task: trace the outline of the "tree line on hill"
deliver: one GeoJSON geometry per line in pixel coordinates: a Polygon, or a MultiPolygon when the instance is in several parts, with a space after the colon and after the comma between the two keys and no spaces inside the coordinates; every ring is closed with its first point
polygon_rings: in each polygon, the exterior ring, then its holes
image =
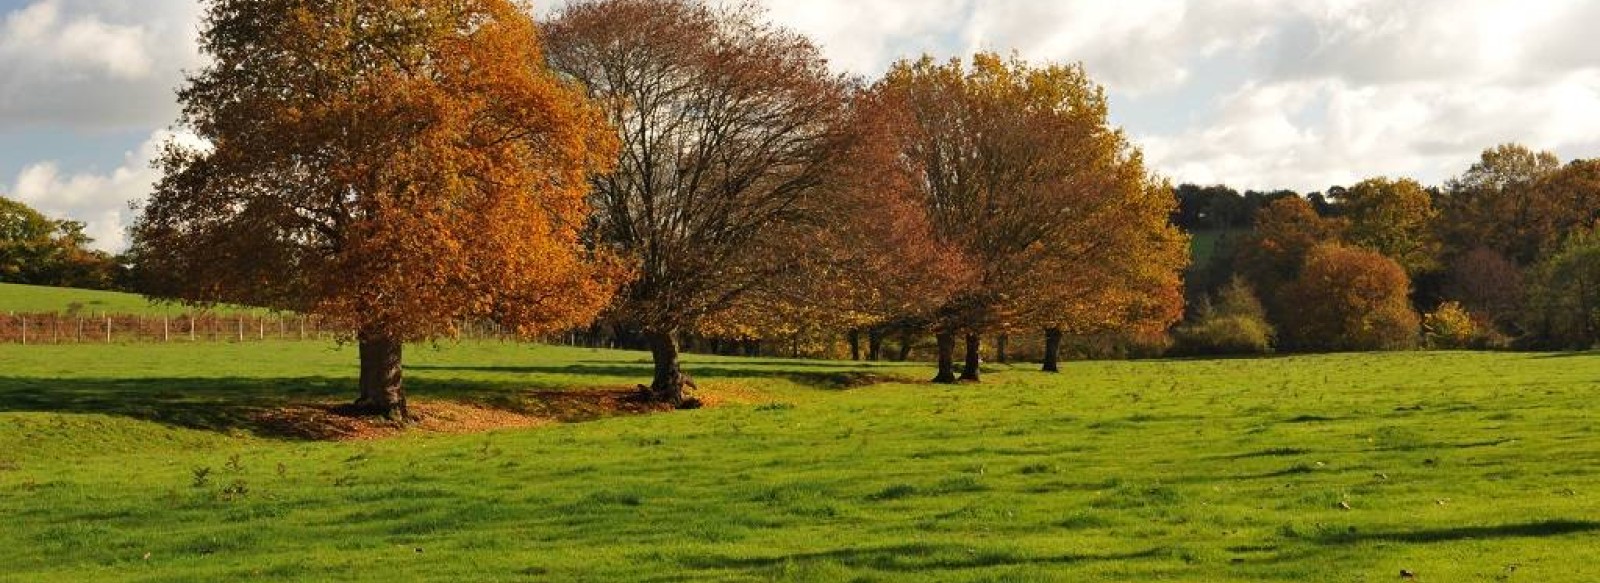
{"type": "Polygon", "coordinates": [[[52,219],[21,202],[0,196],[0,282],[9,283],[107,290],[127,286],[127,270],[117,257],[89,247],[93,240],[84,233],[85,224],[78,221],[52,219]]]}
{"type": "MultiPolygon", "coordinates": [[[[601,331],[651,350],[655,372],[643,398],[692,405],[680,356],[685,338],[726,348],[819,334],[847,334],[857,356],[879,357],[885,338],[932,335],[940,383],[979,380],[986,338],[1003,361],[1009,338],[1036,337],[1045,370],[1055,370],[1063,344],[1074,338],[1113,337],[1118,342],[1160,343],[1184,317],[1190,229],[1252,229],[1226,240],[1225,260],[1189,270],[1190,320],[1176,329],[1180,350],[1228,350],[1227,333],[1294,350],[1400,347],[1417,334],[1409,279],[1476,253],[1451,254],[1457,239],[1490,245],[1489,234],[1450,231],[1435,242],[1437,196],[1408,181],[1377,181],[1307,199],[1283,193],[1235,195],[1218,188],[1173,187],[1147,171],[1141,153],[1109,120],[1105,92],[1077,65],[1029,62],[988,52],[957,60],[902,59],[873,81],[835,75],[810,39],[772,24],[750,5],[719,7],[693,0],[578,0],[541,22],[512,0],[380,0],[327,3],[213,1],[208,4],[199,46],[211,59],[179,88],[180,124],[205,145],[170,144],[158,162],[164,174],[133,228],[129,260],[144,294],[198,304],[228,302],[313,314],[343,330],[360,351],[359,412],[405,419],[403,345],[449,335],[463,321],[484,318],[528,337],[572,330],[601,331]]],[[[1463,212],[1482,222],[1504,216],[1494,176],[1459,179],[1463,212]]],[[[1521,261],[1519,241],[1488,250],[1521,261]]]]}
{"type": "Polygon", "coordinates": [[[1420,341],[1437,348],[1502,348],[1557,349],[1588,348],[1600,341],[1596,323],[1600,323],[1600,244],[1595,225],[1600,216],[1600,160],[1578,160],[1563,164],[1554,154],[1508,143],[1485,151],[1476,163],[1441,187],[1426,187],[1413,180],[1379,177],[1303,197],[1289,191],[1241,194],[1225,187],[1180,186],[1176,191],[1179,209],[1173,220],[1189,230],[1219,232],[1209,263],[1193,266],[1187,275],[1188,320],[1176,330],[1180,350],[1194,353],[1397,349],[1415,347],[1420,341]]]}

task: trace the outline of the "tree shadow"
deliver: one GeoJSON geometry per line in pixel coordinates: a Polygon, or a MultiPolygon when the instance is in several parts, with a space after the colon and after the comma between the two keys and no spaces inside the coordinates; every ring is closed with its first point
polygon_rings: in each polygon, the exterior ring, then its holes
{"type": "Polygon", "coordinates": [[[1576,520],[1549,520],[1536,522],[1490,526],[1460,527],[1406,531],[1339,533],[1320,537],[1315,541],[1324,545],[1343,545],[1374,541],[1424,544],[1468,540],[1551,537],[1600,531],[1600,522],[1576,520]]]}
{"type": "Polygon", "coordinates": [[[704,570],[750,570],[767,569],[794,563],[827,562],[854,568],[898,572],[921,573],[942,570],[959,570],[1012,565],[1065,564],[1137,560],[1167,556],[1167,549],[1155,548],[1137,552],[1094,554],[1073,554],[1050,556],[1030,556],[1008,551],[975,551],[963,545],[919,544],[850,548],[763,557],[708,556],[688,557],[680,561],[686,567],[704,570]]]}
{"type": "MultiPolygon", "coordinates": [[[[315,439],[315,433],[285,422],[275,414],[287,406],[340,404],[349,402],[356,395],[353,379],[322,377],[265,378],[226,377],[222,378],[139,378],[133,379],[0,377],[0,412],[27,412],[112,415],[191,429],[227,433],[242,431],[264,437],[287,439],[315,439]]],[[[613,392],[540,391],[524,383],[471,381],[413,376],[406,380],[408,396],[414,399],[446,400],[546,416],[559,420],[585,420],[604,415],[591,404],[580,403],[572,395],[593,394],[611,399],[613,392]]]]}
{"type": "MultiPolygon", "coordinates": [[[[813,389],[830,390],[846,390],[888,383],[911,383],[918,382],[902,376],[888,375],[868,370],[852,370],[842,367],[826,371],[800,371],[784,369],[748,368],[717,366],[695,366],[691,364],[684,367],[685,372],[697,380],[718,379],[782,380],[813,389]]],[[[420,365],[407,367],[412,370],[440,372],[462,372],[525,375],[567,375],[605,378],[610,382],[648,382],[653,376],[653,366],[649,364],[630,364],[609,362],[604,364],[577,364],[561,366],[486,366],[464,365],[420,365]]]]}

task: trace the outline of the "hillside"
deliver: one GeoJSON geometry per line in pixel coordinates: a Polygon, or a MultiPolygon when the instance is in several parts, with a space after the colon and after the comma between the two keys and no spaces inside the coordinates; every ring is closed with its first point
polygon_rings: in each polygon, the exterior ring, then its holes
{"type": "MultiPolygon", "coordinates": [[[[194,310],[178,304],[155,303],[137,294],[91,290],[0,283],[0,313],[76,313],[86,315],[105,313],[123,315],[147,315],[152,316],[185,314],[194,310]]],[[[238,313],[265,314],[267,310],[229,306],[217,306],[209,312],[228,314],[238,313]]]]}

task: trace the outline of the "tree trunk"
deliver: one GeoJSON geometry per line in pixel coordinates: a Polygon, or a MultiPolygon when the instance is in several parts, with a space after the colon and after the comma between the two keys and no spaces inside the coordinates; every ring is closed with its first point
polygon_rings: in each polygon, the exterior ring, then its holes
{"type": "Polygon", "coordinates": [[[868,332],[868,353],[867,357],[869,361],[876,362],[881,360],[882,354],[883,337],[881,330],[873,329],[868,332]]]}
{"type": "Polygon", "coordinates": [[[953,384],[957,382],[954,369],[955,334],[950,332],[940,332],[936,335],[938,348],[938,373],[932,382],[943,384],[953,384]]]}
{"type": "Polygon", "coordinates": [[[999,363],[1004,364],[1008,364],[1008,356],[1007,352],[1008,344],[1008,334],[1000,334],[997,338],[997,348],[996,361],[999,363]]]}
{"type": "Polygon", "coordinates": [[[363,336],[359,341],[360,375],[359,387],[360,396],[353,406],[358,413],[379,416],[395,421],[404,422],[410,419],[403,383],[402,343],[386,337],[363,336]]]}
{"type": "Polygon", "coordinates": [[[861,361],[861,355],[860,334],[859,330],[851,329],[848,334],[848,340],[850,351],[850,357],[852,361],[861,361]]]}
{"type": "Polygon", "coordinates": [[[902,333],[898,356],[898,362],[905,362],[909,360],[913,344],[913,333],[909,330],[902,333]]]}
{"type": "Polygon", "coordinates": [[[654,364],[654,376],[650,391],[653,400],[678,406],[684,403],[684,388],[688,381],[681,369],[677,341],[672,332],[649,332],[645,335],[649,344],[654,364]]]}
{"type": "Polygon", "coordinates": [[[981,360],[980,356],[981,346],[981,337],[976,334],[967,334],[965,345],[965,359],[963,371],[960,380],[978,383],[981,379],[981,360]]]}
{"type": "Polygon", "coordinates": [[[1060,372],[1058,359],[1060,346],[1063,334],[1061,330],[1052,328],[1046,330],[1046,338],[1042,371],[1056,374],[1060,372]]]}

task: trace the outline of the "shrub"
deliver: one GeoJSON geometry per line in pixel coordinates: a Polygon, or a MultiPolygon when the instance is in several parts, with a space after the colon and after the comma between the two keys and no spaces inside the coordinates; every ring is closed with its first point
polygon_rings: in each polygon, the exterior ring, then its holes
{"type": "Polygon", "coordinates": [[[1179,328],[1176,333],[1179,350],[1188,354],[1220,355],[1227,354],[1263,354],[1272,352],[1275,332],[1267,320],[1263,306],[1248,284],[1237,277],[1221,291],[1214,302],[1202,305],[1194,322],[1179,328]]]}
{"type": "Polygon", "coordinates": [[[1417,344],[1420,320],[1409,300],[1410,281],[1404,270],[1397,262],[1373,251],[1334,244],[1324,244],[1315,248],[1308,257],[1299,277],[1280,292],[1280,304],[1295,307],[1283,312],[1284,335],[1290,346],[1299,350],[1326,350],[1341,351],[1412,349],[1417,344]]]}
{"type": "Polygon", "coordinates": [[[1464,308],[1459,302],[1445,302],[1439,308],[1423,317],[1423,333],[1429,347],[1445,349],[1461,349],[1479,347],[1481,335],[1473,315],[1464,308]]]}

